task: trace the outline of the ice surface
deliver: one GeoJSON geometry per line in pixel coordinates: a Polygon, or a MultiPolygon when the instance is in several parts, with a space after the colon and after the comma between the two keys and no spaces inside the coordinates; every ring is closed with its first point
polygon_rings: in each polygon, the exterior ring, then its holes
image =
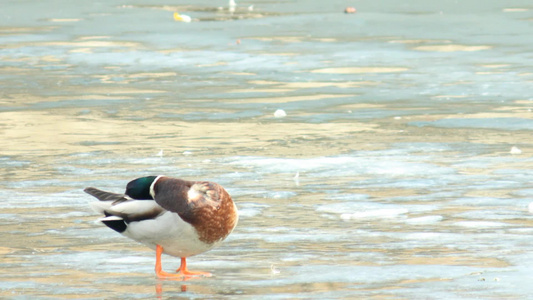
{"type": "Polygon", "coordinates": [[[339,176],[355,176],[359,174],[368,174],[388,176],[403,176],[436,175],[453,174],[453,169],[430,164],[423,161],[418,162],[404,161],[405,157],[386,156],[382,157],[369,157],[355,153],[354,155],[333,157],[325,157],[305,159],[288,159],[261,157],[234,157],[229,162],[234,165],[249,168],[253,168],[262,173],[282,172],[285,173],[306,172],[306,176],[319,176],[321,177],[334,175],[339,176]]]}
{"type": "Polygon", "coordinates": [[[425,216],[421,217],[411,218],[405,221],[405,222],[409,224],[416,225],[421,224],[419,225],[428,224],[432,224],[437,223],[443,220],[443,216],[438,215],[435,215],[431,216],[425,216]]]}
{"type": "Polygon", "coordinates": [[[476,128],[506,130],[531,130],[533,127],[533,122],[531,119],[515,118],[449,118],[430,122],[413,122],[410,124],[417,126],[430,126],[450,128],[476,128]]]}
{"type": "Polygon", "coordinates": [[[510,226],[510,224],[500,222],[480,221],[460,221],[462,222],[457,222],[453,224],[455,225],[464,227],[475,228],[484,228],[499,227],[503,227],[510,226]]]}
{"type": "MultiPolygon", "coordinates": [[[[357,14],[344,15],[345,4],[322,1],[256,1],[253,12],[238,0],[233,14],[227,10],[227,3],[198,0],[186,5],[106,1],[90,5],[61,1],[12,1],[2,7],[0,43],[2,94],[0,102],[1,171],[0,257],[0,299],[80,298],[101,299],[399,299],[526,299],[532,295],[531,223],[533,215],[531,120],[532,44],[529,0],[506,1],[419,1],[415,4],[398,1],[358,1],[357,14]],[[119,193],[136,177],[160,174],[195,180],[212,180],[225,186],[242,212],[234,232],[215,249],[188,259],[189,269],[213,272],[214,277],[185,281],[157,280],[154,275],[154,251],[94,222],[97,218],[87,204],[94,199],[82,191],[88,185],[119,193]],[[188,24],[173,21],[172,14],[177,10],[198,19],[188,24]],[[272,115],[281,108],[289,115],[280,119],[272,115]]],[[[163,255],[163,268],[171,272],[179,266],[179,259],[163,255]]]]}

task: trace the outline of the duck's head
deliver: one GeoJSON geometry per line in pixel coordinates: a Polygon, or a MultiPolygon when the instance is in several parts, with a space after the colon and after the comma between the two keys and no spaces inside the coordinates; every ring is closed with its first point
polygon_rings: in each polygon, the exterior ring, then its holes
{"type": "Polygon", "coordinates": [[[141,200],[153,200],[152,194],[151,196],[150,191],[151,186],[157,177],[158,176],[146,176],[148,177],[143,177],[130,181],[127,185],[125,194],[134,199],[141,200]]]}

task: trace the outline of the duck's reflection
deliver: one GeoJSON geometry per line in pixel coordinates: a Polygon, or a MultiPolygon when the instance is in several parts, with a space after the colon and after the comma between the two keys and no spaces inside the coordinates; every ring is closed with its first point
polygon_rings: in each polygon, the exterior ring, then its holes
{"type": "MultiPolygon", "coordinates": [[[[162,299],[163,297],[163,285],[161,282],[157,282],[155,286],[156,295],[157,299],[162,299]]],[[[182,284],[181,287],[181,292],[187,292],[187,286],[186,284],[182,284]]]]}
{"type": "Polygon", "coordinates": [[[180,291],[183,292],[187,292],[188,290],[188,285],[184,284],[185,280],[186,281],[201,279],[203,277],[194,277],[184,276],[186,277],[178,278],[172,278],[158,279],[156,282],[155,286],[156,296],[159,300],[163,298],[163,284],[166,282],[173,287],[176,287],[175,283],[177,283],[181,282],[180,291]]]}

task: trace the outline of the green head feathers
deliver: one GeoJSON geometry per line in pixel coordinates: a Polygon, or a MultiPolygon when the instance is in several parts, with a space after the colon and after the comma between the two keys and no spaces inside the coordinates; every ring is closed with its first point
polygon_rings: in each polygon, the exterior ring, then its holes
{"type": "Polygon", "coordinates": [[[125,194],[134,199],[141,200],[154,200],[150,194],[150,187],[154,181],[158,176],[146,176],[148,177],[143,177],[130,181],[127,185],[125,194]]]}

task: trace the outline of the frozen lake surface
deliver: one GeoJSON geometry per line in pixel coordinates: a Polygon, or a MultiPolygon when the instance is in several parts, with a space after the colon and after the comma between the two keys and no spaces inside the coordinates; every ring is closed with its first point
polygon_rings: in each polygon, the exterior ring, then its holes
{"type": "MultiPolygon", "coordinates": [[[[0,167],[2,171],[0,225],[0,298],[25,299],[74,298],[101,299],[147,299],[151,298],[244,299],[525,299],[532,296],[533,260],[533,41],[531,37],[533,6],[529,0],[504,1],[359,1],[356,14],[344,14],[346,1],[240,1],[232,13],[225,1],[176,1],[158,2],[133,0],[86,3],[81,1],[11,2],[3,5],[0,14],[0,167]],[[189,259],[189,268],[213,272],[213,277],[181,282],[156,280],[154,270],[155,254],[151,250],[125,238],[94,221],[99,217],[89,209],[90,196],[82,192],[87,185],[122,193],[127,182],[136,177],[160,174],[194,180],[212,180],[225,186],[241,210],[240,224],[221,247],[189,259]],[[192,16],[191,23],[177,22],[172,18],[175,11],[192,16]]],[[[165,256],[163,266],[168,272],[179,266],[179,259],[165,256]]]]}

